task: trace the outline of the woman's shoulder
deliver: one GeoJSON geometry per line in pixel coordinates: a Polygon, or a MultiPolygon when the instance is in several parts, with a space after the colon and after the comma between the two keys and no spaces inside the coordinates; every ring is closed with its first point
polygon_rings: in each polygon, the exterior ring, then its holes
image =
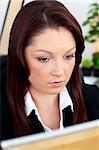
{"type": "Polygon", "coordinates": [[[84,93],[90,96],[93,96],[91,95],[95,96],[99,95],[99,87],[96,85],[83,84],[82,86],[83,90],[84,93]]]}
{"type": "Polygon", "coordinates": [[[95,85],[93,85],[83,84],[82,87],[84,100],[85,100],[86,109],[89,121],[90,120],[99,119],[99,87],[95,85]]]}

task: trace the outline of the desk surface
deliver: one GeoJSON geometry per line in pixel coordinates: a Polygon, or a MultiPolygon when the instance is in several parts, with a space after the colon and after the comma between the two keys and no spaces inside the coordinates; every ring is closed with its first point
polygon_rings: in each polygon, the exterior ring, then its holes
{"type": "Polygon", "coordinates": [[[6,148],[5,150],[99,150],[99,126],[95,126],[97,127],[94,127],[83,130],[65,135],[66,134],[56,137],[52,137],[52,138],[39,141],[33,142],[35,143],[31,142],[23,145],[18,145],[15,147],[6,148]]]}
{"type": "Polygon", "coordinates": [[[88,76],[84,76],[84,82],[87,84],[91,84],[92,85],[96,83],[99,79],[99,77],[88,76]]]}

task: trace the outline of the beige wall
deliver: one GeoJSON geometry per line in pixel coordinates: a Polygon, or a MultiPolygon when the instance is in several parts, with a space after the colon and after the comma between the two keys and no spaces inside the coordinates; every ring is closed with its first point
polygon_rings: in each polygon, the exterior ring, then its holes
{"type": "MultiPolygon", "coordinates": [[[[9,3],[8,11],[7,14],[6,19],[3,30],[1,37],[0,46],[0,54],[7,54],[8,50],[9,36],[9,32],[10,34],[11,27],[16,15],[22,6],[22,4],[23,0],[10,0],[9,3]]],[[[3,0],[2,3],[4,2],[5,3],[3,0]]]]}

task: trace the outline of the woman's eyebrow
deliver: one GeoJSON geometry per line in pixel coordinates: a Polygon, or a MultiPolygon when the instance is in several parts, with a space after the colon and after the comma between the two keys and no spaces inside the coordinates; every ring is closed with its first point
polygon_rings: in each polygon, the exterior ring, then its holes
{"type": "Polygon", "coordinates": [[[76,47],[75,46],[73,47],[66,52],[67,53],[72,52],[70,51],[76,50],[76,47]]]}
{"type": "MultiPolygon", "coordinates": [[[[54,54],[51,52],[46,50],[40,49],[36,50],[33,51],[40,53],[39,52],[49,53],[47,54],[54,54]]],[[[67,53],[71,52],[73,50],[77,48],[75,46],[73,47],[66,52],[67,53]]]]}
{"type": "Polygon", "coordinates": [[[43,50],[40,49],[38,50],[33,50],[36,52],[42,52],[46,53],[53,54],[52,52],[45,50],[41,49],[43,50]]]}

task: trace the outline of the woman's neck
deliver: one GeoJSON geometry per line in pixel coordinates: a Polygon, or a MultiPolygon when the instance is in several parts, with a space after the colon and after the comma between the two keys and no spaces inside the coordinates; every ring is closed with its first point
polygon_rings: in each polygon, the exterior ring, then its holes
{"type": "Polygon", "coordinates": [[[44,107],[50,106],[50,107],[55,105],[58,104],[58,94],[52,94],[42,93],[38,92],[31,88],[30,87],[29,91],[35,104],[39,109],[39,107],[43,107],[46,106],[44,107]]]}
{"type": "Polygon", "coordinates": [[[34,92],[34,88],[33,90],[31,89],[33,88],[29,89],[30,92],[33,100],[38,110],[40,116],[44,124],[51,129],[55,129],[59,128],[60,124],[60,112],[59,107],[58,94],[56,95],[48,94],[44,94],[39,92],[39,93],[35,91],[34,92]]]}

